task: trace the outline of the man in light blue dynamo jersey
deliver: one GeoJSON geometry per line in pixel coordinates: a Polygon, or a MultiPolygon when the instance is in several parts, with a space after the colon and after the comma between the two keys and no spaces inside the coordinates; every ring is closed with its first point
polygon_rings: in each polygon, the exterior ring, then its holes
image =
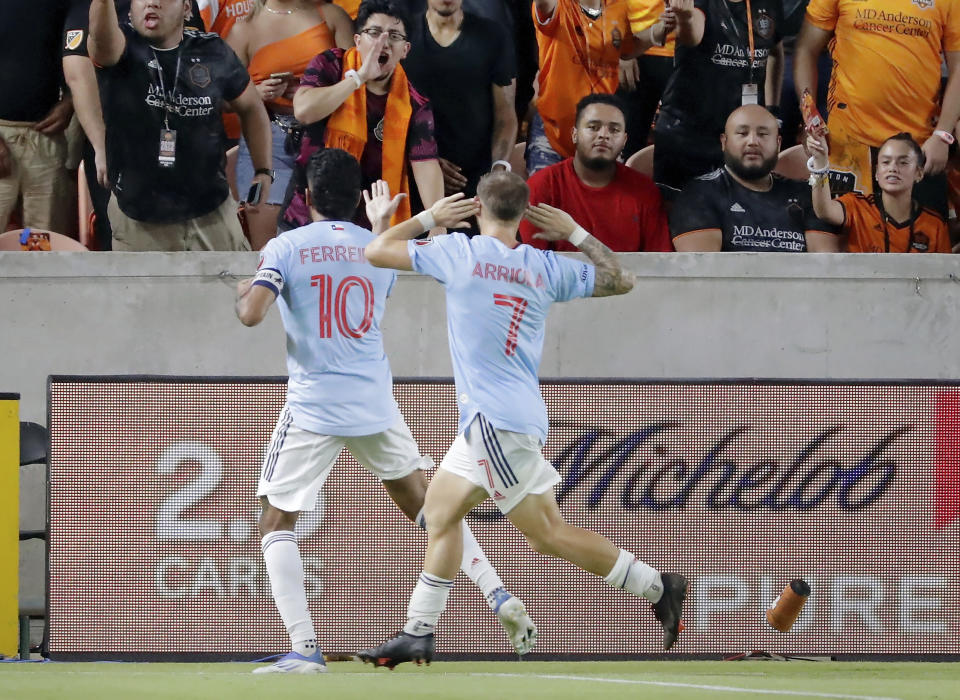
{"type": "Polygon", "coordinates": [[[455,195],[439,201],[429,210],[385,232],[366,247],[367,260],[374,265],[415,271],[435,277],[446,290],[448,329],[460,414],[459,433],[427,490],[425,509],[429,541],[422,573],[410,599],[407,622],[399,634],[378,647],[359,653],[363,660],[391,668],[404,661],[431,661],[435,626],[444,606],[462,554],[457,522],[489,496],[537,552],[563,558],[603,578],[613,586],[649,599],[663,628],[664,647],[670,649],[677,637],[688,582],[681,574],[660,573],[600,535],[565,523],[551,489],[561,478],[541,452],[547,431],[547,418],[537,375],[543,346],[546,315],[551,304],[582,297],[624,294],[633,287],[633,277],[619,266],[617,256],[562,211],[545,204],[530,208],[527,184],[514,173],[498,172],[486,175],[478,184],[478,201],[455,195]],[[517,228],[525,214],[548,241],[565,239],[585,253],[593,265],[517,243],[517,228]],[[482,234],[471,239],[459,233],[422,240],[407,240],[434,226],[459,226],[459,221],[477,213],[482,234]]]}
{"type": "MultiPolygon", "coordinates": [[[[256,276],[238,284],[237,314],[244,325],[258,325],[276,299],[287,335],[289,381],[286,401],[265,456],[257,493],[262,503],[262,550],[274,599],[291,639],[292,651],[273,665],[258,668],[254,672],[318,673],[326,670],[307,606],[302,562],[293,530],[300,510],[313,510],[318,493],[343,447],[380,479],[391,497],[408,517],[423,525],[421,512],[427,487],[423,469],[433,464],[429,457],[422,457],[392,395],[392,374],[383,348],[380,327],[386,299],[396,279],[396,272],[371,267],[365,260],[364,249],[376,236],[350,223],[362,192],[359,163],[343,150],[328,149],[315,154],[308,167],[308,203],[312,207],[313,222],[270,241],[264,248],[256,276]]],[[[465,523],[461,529],[465,573],[480,587],[520,655],[528,652],[536,640],[536,628],[521,601],[509,594],[465,523]]],[[[385,182],[373,184],[372,197],[366,193],[368,217],[380,231],[387,228],[400,198],[390,199],[385,182]]]]}

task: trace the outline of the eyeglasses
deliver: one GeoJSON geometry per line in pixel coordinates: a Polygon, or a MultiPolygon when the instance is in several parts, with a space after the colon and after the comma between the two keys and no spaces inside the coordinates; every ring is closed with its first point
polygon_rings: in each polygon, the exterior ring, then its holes
{"type": "Polygon", "coordinates": [[[386,31],[382,28],[374,26],[363,29],[359,33],[368,35],[372,39],[378,39],[382,34],[387,33],[389,41],[393,43],[399,43],[407,41],[407,36],[397,31],[386,31]]]}

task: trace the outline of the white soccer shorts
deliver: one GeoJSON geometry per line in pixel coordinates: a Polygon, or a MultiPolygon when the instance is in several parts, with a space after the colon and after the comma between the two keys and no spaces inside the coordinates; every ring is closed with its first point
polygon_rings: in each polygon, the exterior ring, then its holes
{"type": "Polygon", "coordinates": [[[539,439],[532,435],[496,429],[479,413],[464,432],[458,435],[440,464],[440,468],[462,477],[487,491],[499,509],[506,514],[528,495],[545,493],[562,480],[559,473],[543,456],[539,439]]]}
{"type": "Polygon", "coordinates": [[[342,450],[346,448],[360,464],[381,480],[393,480],[405,477],[419,469],[431,469],[434,463],[430,457],[422,456],[403,417],[399,416],[395,425],[386,431],[366,436],[328,436],[307,431],[294,426],[289,409],[285,405],[272,436],[263,464],[256,496],[266,496],[271,506],[287,512],[310,511],[315,507],[317,496],[342,450]]]}

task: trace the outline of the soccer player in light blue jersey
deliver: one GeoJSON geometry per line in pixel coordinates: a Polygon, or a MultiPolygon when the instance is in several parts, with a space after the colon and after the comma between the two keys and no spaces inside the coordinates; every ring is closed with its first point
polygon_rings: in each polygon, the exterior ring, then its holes
{"type": "Polygon", "coordinates": [[[425,509],[429,539],[423,570],[410,599],[404,630],[383,644],[358,654],[365,661],[391,668],[404,661],[431,661],[436,627],[462,556],[458,522],[474,507],[489,497],[538,552],[568,560],[583,569],[603,577],[611,585],[648,599],[663,628],[664,647],[669,650],[677,639],[688,581],[679,574],[662,574],[600,535],[564,521],[552,490],[561,477],[541,453],[547,432],[547,416],[538,381],[547,312],[552,303],[583,297],[625,294],[633,287],[633,276],[620,267],[616,254],[583,229],[565,212],[545,204],[529,207],[527,185],[518,175],[496,171],[481,179],[476,200],[456,195],[439,200],[427,211],[386,231],[366,247],[367,260],[375,266],[416,271],[433,277],[445,287],[449,338],[460,414],[459,433],[427,490],[425,509]],[[547,240],[565,239],[585,253],[593,265],[517,243],[517,228],[525,214],[547,240]],[[477,214],[482,235],[471,238],[459,233],[422,240],[408,240],[436,226],[461,227],[461,220],[477,214]]]}
{"type": "MultiPolygon", "coordinates": [[[[382,344],[380,325],[387,297],[395,281],[397,273],[369,265],[363,251],[376,235],[350,223],[361,196],[361,168],[355,159],[343,150],[327,149],[316,153],[309,163],[307,199],[314,222],[272,240],[264,247],[256,276],[238,283],[237,315],[246,326],[259,324],[276,300],[286,333],[289,377],[287,397],[265,457],[257,491],[262,503],[260,526],[263,554],[275,603],[291,638],[292,651],[270,666],[258,667],[254,672],[318,673],[326,670],[307,605],[302,560],[293,530],[300,511],[314,509],[318,494],[340,452],[346,447],[359,463],[376,475],[403,513],[423,527],[422,511],[427,485],[423,470],[433,461],[421,455],[393,397],[391,371],[382,344]]],[[[536,628],[519,599],[509,594],[465,523],[461,526],[464,571],[481,589],[519,654],[527,654],[535,642],[536,628]]],[[[382,181],[373,185],[372,194],[364,193],[369,221],[382,232],[399,204],[382,181]]]]}

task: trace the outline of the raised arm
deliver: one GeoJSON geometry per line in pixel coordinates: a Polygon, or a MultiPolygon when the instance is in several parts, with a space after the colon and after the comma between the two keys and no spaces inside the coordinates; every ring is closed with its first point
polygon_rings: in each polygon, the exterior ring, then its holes
{"type": "Polygon", "coordinates": [[[345,10],[333,3],[328,3],[319,8],[328,27],[333,31],[335,43],[339,48],[348,49],[353,46],[354,25],[352,20],[345,10]]]}
{"type": "Polygon", "coordinates": [[[361,64],[356,73],[359,83],[351,76],[345,76],[338,82],[328,86],[302,87],[296,93],[293,99],[294,114],[297,120],[305,124],[310,124],[320,121],[333,113],[337,109],[358,89],[363,89],[364,84],[373,79],[379,70],[378,58],[388,39],[388,34],[384,33],[373,42],[367,52],[361,54],[361,64]]]}
{"type": "Polygon", "coordinates": [[[100,66],[113,66],[120,60],[125,49],[126,40],[119,26],[114,0],[92,0],[90,6],[87,46],[88,55],[93,63],[100,66]]]}
{"type": "Polygon", "coordinates": [[[669,6],[654,23],[634,34],[634,48],[631,55],[635,57],[644,53],[652,47],[656,46],[661,47],[665,45],[667,36],[677,28],[678,21],[676,11],[669,6]]]}
{"type": "Polygon", "coordinates": [[[687,46],[698,46],[703,39],[705,28],[705,16],[702,11],[694,7],[694,0],[669,0],[668,8],[676,14],[677,27],[676,32],[676,39],[678,43],[687,46]]]}
{"type": "Polygon", "coordinates": [[[838,226],[843,224],[845,219],[844,207],[838,202],[834,201],[831,194],[828,175],[829,167],[829,158],[828,147],[825,140],[819,140],[808,133],[805,138],[805,147],[808,152],[812,153],[811,186],[812,201],[815,214],[822,220],[827,223],[838,226]]]}
{"type": "Polygon", "coordinates": [[[552,241],[565,240],[580,249],[595,265],[596,272],[593,296],[598,297],[625,294],[633,288],[635,280],[634,275],[621,267],[617,254],[577,224],[571,216],[562,210],[543,203],[527,208],[525,218],[541,230],[534,237],[552,241]]]}
{"type": "MultiPolygon", "coordinates": [[[[373,266],[403,270],[413,270],[412,261],[407,250],[407,241],[435,227],[464,227],[468,225],[467,219],[479,213],[479,206],[475,198],[466,199],[461,192],[439,200],[427,210],[389,229],[368,244],[365,249],[365,257],[373,266]]],[[[369,200],[365,192],[365,199],[369,200]]]]}

